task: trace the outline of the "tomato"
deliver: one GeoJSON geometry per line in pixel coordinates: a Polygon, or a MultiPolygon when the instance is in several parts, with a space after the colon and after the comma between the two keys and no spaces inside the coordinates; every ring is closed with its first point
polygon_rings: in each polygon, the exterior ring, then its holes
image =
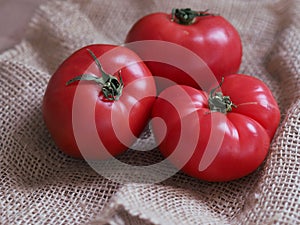
{"type": "MultiPolygon", "coordinates": [[[[174,43],[182,46],[190,50],[199,56],[208,66],[212,71],[216,78],[221,82],[221,78],[227,75],[237,73],[241,64],[242,54],[242,43],[238,31],[226,19],[219,15],[213,15],[206,11],[202,12],[194,11],[190,9],[176,9],[170,14],[159,12],[150,14],[145,16],[136,22],[129,31],[125,41],[126,43],[147,40],[159,40],[174,43]]],[[[199,85],[185,72],[176,67],[176,65],[168,65],[164,63],[156,62],[146,62],[153,75],[163,77],[179,84],[188,85],[199,89],[199,85]]],[[[176,57],[180,62],[186,59],[178,55],[171,55],[170,57],[176,57]]],[[[192,62],[186,61],[187,66],[192,62]]],[[[206,74],[199,74],[199,76],[206,76],[206,74]]],[[[158,48],[157,54],[161,54],[158,48]]],[[[136,52],[141,56],[140,52],[136,52]]],[[[143,49],[139,49],[141,52],[143,49]]]]}
{"type": "Polygon", "coordinates": [[[59,67],[53,75],[50,80],[44,95],[43,104],[43,114],[44,120],[56,145],[66,154],[75,157],[93,159],[102,159],[119,154],[127,149],[141,133],[148,122],[152,106],[154,102],[156,93],[156,88],[154,80],[150,71],[137,55],[128,48],[111,45],[104,45],[98,44],[87,46],[78,50],[66,59],[59,67]]]}
{"type": "Polygon", "coordinates": [[[161,152],[166,157],[177,167],[187,174],[200,179],[208,181],[227,181],[236,179],[248,175],[259,167],[267,155],[270,143],[278,126],[280,119],[280,112],[277,104],[271,92],[265,84],[260,80],[248,75],[235,74],[225,77],[223,83],[219,86],[211,89],[209,93],[184,85],[175,85],[168,88],[161,92],[153,107],[152,115],[153,121],[152,123],[153,131],[161,152]],[[160,123],[163,119],[164,123],[160,123]]]}

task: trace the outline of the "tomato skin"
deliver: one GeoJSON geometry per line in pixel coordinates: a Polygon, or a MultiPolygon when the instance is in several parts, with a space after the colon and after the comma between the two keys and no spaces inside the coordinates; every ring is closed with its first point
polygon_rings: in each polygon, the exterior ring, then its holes
{"type": "Polygon", "coordinates": [[[191,87],[182,85],[177,85],[167,88],[160,94],[153,107],[152,118],[159,117],[165,122],[167,129],[166,133],[162,132],[162,125],[153,119],[153,131],[156,139],[159,144],[159,148],[163,155],[169,158],[173,164],[187,174],[200,179],[208,181],[228,181],[240,178],[249,174],[257,169],[264,160],[267,155],[270,143],[278,126],[280,119],[280,112],[277,104],[270,91],[264,83],[258,79],[247,75],[234,74],[225,77],[221,89],[224,95],[229,96],[235,105],[230,112],[224,113],[211,111],[208,103],[209,95],[203,91],[195,89],[191,87]],[[197,136],[184,142],[176,155],[172,156],[175,151],[176,146],[179,146],[181,140],[180,136],[188,132],[190,136],[197,136]],[[182,161],[193,142],[196,141],[196,146],[190,158],[186,161],[182,161]],[[190,96],[190,102],[183,101],[183,97],[179,96],[175,97],[179,90],[184,90],[187,95],[190,96]],[[189,124],[188,129],[183,128],[183,123],[189,124]],[[196,114],[196,120],[191,116],[196,114]]]}
{"type": "Polygon", "coordinates": [[[65,60],[51,77],[44,95],[43,104],[43,115],[45,123],[56,145],[66,154],[78,158],[82,158],[82,149],[79,149],[74,133],[74,111],[75,104],[80,104],[79,110],[82,117],[75,119],[84,126],[83,138],[93,143],[87,143],[88,149],[84,150],[84,157],[90,159],[102,159],[107,158],[107,154],[91,139],[93,128],[88,122],[88,118],[94,118],[94,123],[99,137],[104,146],[110,154],[114,156],[126,150],[134,140],[129,133],[138,137],[147,124],[152,106],[155,99],[156,89],[154,80],[150,71],[137,55],[127,48],[111,45],[96,44],[84,47],[75,52],[65,60]],[[101,77],[101,74],[87,49],[91,50],[100,61],[104,71],[118,78],[118,72],[121,68],[121,75],[124,85],[123,91],[121,97],[116,101],[107,100],[103,94],[100,86],[96,83],[88,81],[81,81],[66,85],[68,81],[77,76],[88,73],[101,77]],[[120,135],[125,140],[126,144],[118,139],[120,135]],[[126,123],[129,123],[130,130],[126,127],[126,123]],[[94,105],[94,109],[87,108],[94,105]],[[81,92],[77,92],[80,86],[81,92]],[[75,93],[77,98],[75,103],[75,93]]]}
{"type": "Polygon", "coordinates": [[[267,86],[261,81],[256,78],[249,76],[245,76],[241,77],[241,75],[236,74],[234,75],[230,75],[224,82],[221,89],[224,94],[230,96],[232,101],[239,107],[233,108],[233,112],[245,115],[259,122],[266,131],[271,139],[274,135],[280,121],[280,113],[278,105],[271,92],[267,86]]]}
{"type": "MultiPolygon", "coordinates": [[[[172,15],[165,13],[160,12],[147,15],[136,22],[128,33],[125,41],[126,43],[145,40],[160,40],[174,43],[182,46],[196,53],[208,66],[211,69],[218,81],[221,81],[221,78],[227,75],[237,73],[241,64],[242,56],[242,43],[238,32],[226,19],[221,16],[215,15],[209,15],[196,17],[194,23],[188,25],[180,24],[172,20],[172,15]]],[[[177,65],[169,65],[157,62],[145,62],[154,76],[161,76],[171,80],[179,84],[191,86],[197,88],[200,86],[187,74],[175,66],[177,65]]],[[[199,76],[205,76],[205,74],[199,74],[199,76]]]]}

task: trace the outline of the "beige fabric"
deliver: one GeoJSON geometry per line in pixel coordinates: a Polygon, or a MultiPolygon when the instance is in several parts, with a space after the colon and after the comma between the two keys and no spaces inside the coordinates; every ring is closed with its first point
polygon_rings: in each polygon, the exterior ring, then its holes
{"type": "MultiPolygon", "coordinates": [[[[188,1],[130,0],[89,0],[85,1],[70,0],[66,1],[49,1],[42,5],[33,18],[25,39],[12,49],[0,55],[1,90],[0,94],[1,116],[0,141],[1,145],[0,164],[0,224],[160,224],[164,225],[177,224],[300,224],[300,99],[300,14],[299,1],[286,0],[270,1],[252,1],[240,0],[206,1],[192,0],[188,1]],[[195,9],[209,9],[222,15],[234,24],[240,32],[244,47],[243,61],[240,72],[254,75],[265,81],[273,92],[281,107],[282,120],[270,148],[270,152],[265,163],[258,171],[242,179],[225,183],[210,183],[197,180],[180,173],[159,184],[138,184],[130,183],[122,185],[104,178],[88,166],[84,161],[76,160],[66,156],[55,147],[42,120],[41,103],[44,90],[51,75],[62,61],[75,50],[91,43],[103,43],[122,44],[128,30],[137,19],[150,12],[161,11],[169,12],[173,7],[191,7],[195,9]]],[[[150,164],[156,162],[161,156],[156,152],[135,153],[130,151],[119,158],[127,163],[150,164]]],[[[151,143],[151,135],[146,135],[137,144],[142,146],[151,143]]],[[[127,176],[126,171],[115,171],[115,179],[127,176]]]]}

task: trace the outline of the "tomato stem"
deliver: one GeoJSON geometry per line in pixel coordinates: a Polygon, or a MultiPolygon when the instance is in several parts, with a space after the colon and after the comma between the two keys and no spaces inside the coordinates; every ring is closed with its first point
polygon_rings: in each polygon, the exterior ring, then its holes
{"type": "Polygon", "coordinates": [[[177,9],[179,8],[176,8],[172,9],[172,21],[174,21],[180,24],[187,25],[193,24],[195,22],[195,18],[204,16],[213,15],[209,13],[208,14],[208,9],[204,11],[196,11],[192,10],[189,8],[177,9]]]}
{"type": "Polygon", "coordinates": [[[225,114],[228,112],[232,111],[232,107],[238,108],[237,107],[232,101],[231,101],[229,96],[224,96],[222,92],[216,92],[217,89],[221,87],[224,81],[224,77],[223,76],[222,80],[217,87],[212,89],[209,95],[209,99],[208,101],[210,110],[214,112],[220,112],[225,114]]]}
{"type": "Polygon", "coordinates": [[[73,78],[66,83],[67,86],[77,81],[83,80],[88,81],[92,81],[102,86],[102,90],[103,94],[106,99],[114,101],[114,100],[118,100],[122,93],[123,86],[122,76],[121,78],[121,73],[119,70],[119,80],[115,77],[109,74],[104,71],[102,66],[98,59],[93,52],[89,49],[87,49],[87,50],[93,59],[97,66],[102,76],[103,77],[97,77],[96,75],[92,74],[83,74],[79,76],[73,78]]]}

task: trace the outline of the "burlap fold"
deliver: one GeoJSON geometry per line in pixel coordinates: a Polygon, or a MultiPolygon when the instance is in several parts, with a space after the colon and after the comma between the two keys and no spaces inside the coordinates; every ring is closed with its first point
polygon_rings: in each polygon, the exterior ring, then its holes
{"type": "MultiPolygon", "coordinates": [[[[0,95],[1,112],[0,195],[0,224],[163,224],[300,224],[300,98],[300,14],[299,1],[294,0],[262,1],[229,0],[217,1],[207,1],[191,0],[187,2],[180,1],[138,0],[90,1],[70,0],[66,1],[46,1],[36,12],[30,24],[25,38],[16,46],[0,55],[1,90],[0,95]],[[281,123],[271,144],[270,152],[264,164],[254,173],[241,179],[224,183],[209,183],[186,176],[180,172],[166,180],[157,184],[129,183],[123,185],[99,175],[83,161],[70,158],[59,151],[55,146],[43,122],[41,108],[42,98],[49,78],[61,62],[74,51],[88,44],[101,43],[122,44],[129,29],[138,18],[151,12],[160,11],[168,12],[174,7],[201,9],[209,9],[222,15],[230,21],[239,31],[243,42],[243,60],[240,71],[260,78],[269,86],[278,102],[282,113],[281,123]]],[[[161,157],[158,153],[141,153],[132,156],[129,152],[119,158],[128,163],[152,163],[161,157]]],[[[151,134],[147,134],[136,144],[142,146],[153,140],[151,134]]],[[[116,180],[127,174],[117,171],[114,177],[116,180]]]]}

